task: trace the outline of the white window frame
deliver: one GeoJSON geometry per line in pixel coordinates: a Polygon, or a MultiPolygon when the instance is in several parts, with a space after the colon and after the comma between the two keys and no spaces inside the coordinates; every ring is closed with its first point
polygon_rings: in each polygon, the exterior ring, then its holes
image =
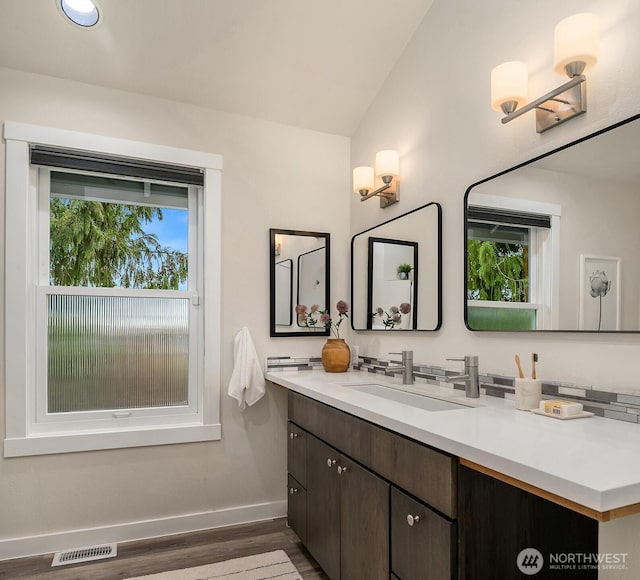
{"type": "Polygon", "coordinates": [[[532,309],[536,311],[536,330],[554,330],[559,328],[559,314],[560,238],[561,206],[557,204],[485,194],[473,193],[472,198],[467,201],[469,206],[513,211],[546,216],[550,217],[551,227],[543,230],[531,230],[529,262],[530,278],[533,282],[529,289],[529,303],[515,303],[496,301],[467,300],[468,307],[532,309]]]}
{"type": "MultiPolygon", "coordinates": [[[[6,147],[5,308],[5,379],[6,391],[4,456],[9,457],[215,440],[221,439],[220,410],[220,356],[221,182],[222,159],[219,155],[13,122],[4,122],[4,135],[6,147]],[[39,219],[38,170],[29,164],[29,147],[32,143],[199,168],[205,172],[201,211],[190,213],[190,219],[200,216],[198,226],[189,230],[202,232],[202,251],[198,257],[202,275],[197,290],[191,294],[176,290],[175,295],[188,296],[203,309],[200,319],[203,338],[200,342],[196,366],[200,381],[195,410],[154,416],[153,412],[143,410],[102,420],[69,422],[52,421],[44,422],[38,416],[35,397],[43,371],[36,364],[42,328],[38,329],[37,307],[47,293],[70,290],[40,285],[41,274],[48,266],[48,250],[42,253],[43,235],[38,235],[39,219]]],[[[118,293],[120,289],[94,289],[100,293],[118,293]]]]}

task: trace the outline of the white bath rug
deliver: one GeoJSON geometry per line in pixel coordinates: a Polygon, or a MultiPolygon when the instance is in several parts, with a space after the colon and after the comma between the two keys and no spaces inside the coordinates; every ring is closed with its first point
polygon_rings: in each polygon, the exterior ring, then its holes
{"type": "Polygon", "coordinates": [[[303,580],[301,576],[284,551],[277,551],[269,552],[207,565],[170,571],[149,575],[128,578],[127,580],[255,580],[303,580]]]}

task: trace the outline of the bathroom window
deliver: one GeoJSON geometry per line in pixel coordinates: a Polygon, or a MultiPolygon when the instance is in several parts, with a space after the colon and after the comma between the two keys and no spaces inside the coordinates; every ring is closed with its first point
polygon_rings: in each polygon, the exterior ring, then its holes
{"type": "Polygon", "coordinates": [[[557,326],[557,303],[553,292],[547,292],[544,288],[552,288],[556,272],[559,241],[559,210],[547,204],[538,204],[521,200],[510,200],[506,207],[499,197],[475,195],[474,202],[479,205],[470,205],[467,210],[467,321],[470,327],[476,330],[550,330],[557,326]]]}
{"type": "Polygon", "coordinates": [[[24,349],[7,339],[7,433],[4,456],[35,454],[216,439],[220,437],[218,400],[219,390],[219,315],[219,175],[211,168],[168,164],[171,154],[217,163],[218,157],[122,141],[117,156],[99,150],[103,141],[113,148],[113,140],[73,133],[73,142],[84,141],[90,150],[63,149],[68,133],[60,132],[60,147],[36,141],[50,134],[36,130],[24,139],[25,125],[7,124],[8,211],[25,217],[26,229],[7,227],[7,260],[20,269],[14,277],[7,276],[7,299],[15,300],[16,308],[6,319],[22,320],[24,349]],[[128,150],[138,153],[145,150],[144,159],[122,156],[128,150]],[[29,176],[21,192],[19,175],[29,176]],[[163,161],[151,162],[155,153],[163,161]]]}
{"type": "Polygon", "coordinates": [[[196,225],[201,188],[51,170],[43,167],[38,171],[41,247],[44,254],[38,261],[42,270],[38,287],[38,321],[42,347],[38,354],[40,396],[36,397],[40,424],[75,413],[75,420],[93,420],[100,413],[129,417],[134,410],[144,409],[157,415],[178,414],[196,411],[198,374],[197,359],[199,337],[198,268],[199,238],[196,225]]]}

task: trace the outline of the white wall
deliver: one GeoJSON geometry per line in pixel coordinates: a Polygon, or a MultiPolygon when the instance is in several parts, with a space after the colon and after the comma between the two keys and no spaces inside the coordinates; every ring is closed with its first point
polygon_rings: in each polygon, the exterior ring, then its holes
{"type": "Polygon", "coordinates": [[[360,352],[374,356],[403,348],[414,348],[414,360],[456,368],[445,361],[445,356],[479,354],[481,371],[514,375],[513,356],[517,351],[522,356],[534,350],[540,354],[540,376],[621,391],[640,391],[640,386],[633,365],[640,352],[640,335],[521,334],[473,333],[465,329],[463,319],[464,284],[463,199],[468,185],[640,111],[640,34],[640,4],[636,1],[580,0],[520,2],[509,0],[436,0],[352,139],[351,167],[372,163],[377,149],[397,148],[401,155],[401,202],[382,211],[374,202],[361,203],[354,194],[351,203],[351,228],[352,234],[432,200],[443,205],[443,326],[440,332],[398,336],[358,334],[350,342],[360,346],[360,352]],[[588,75],[588,113],[541,135],[535,133],[535,119],[531,113],[502,126],[499,115],[490,108],[490,70],[506,60],[525,60],[529,66],[531,99],[541,95],[565,81],[553,72],[553,32],[556,23],[565,16],[588,10],[599,15],[602,29],[600,62],[588,75]]]}
{"type": "MultiPolygon", "coordinates": [[[[346,295],[348,274],[348,246],[349,140],[339,137],[127,93],[0,68],[0,120],[23,122],[222,154],[223,158],[222,378],[223,393],[232,371],[234,334],[244,325],[250,328],[260,357],[277,354],[319,355],[324,338],[303,339],[269,339],[269,227],[330,232],[332,255],[332,302],[346,295]]],[[[131,530],[114,530],[105,536],[147,535],[160,534],[197,524],[205,527],[215,522],[238,521],[244,514],[221,512],[228,508],[266,503],[261,512],[268,516],[275,510],[283,515],[286,495],[286,395],[280,388],[270,388],[266,398],[242,413],[234,400],[222,394],[222,441],[214,442],[0,460],[0,559],[15,554],[16,545],[2,540],[172,517],[179,520],[145,524],[131,530]],[[201,514],[181,522],[178,518],[191,514],[201,514]]],[[[0,147],[0,204],[4,209],[4,143],[0,147]]],[[[4,433],[4,384],[0,384],[0,432],[4,433]]],[[[84,533],[76,541],[85,542],[94,537],[84,533]]],[[[50,549],[71,547],[49,543],[50,549]]],[[[5,340],[11,340],[11,329],[6,329],[5,340]]],[[[42,541],[26,545],[43,546],[42,541]]]]}

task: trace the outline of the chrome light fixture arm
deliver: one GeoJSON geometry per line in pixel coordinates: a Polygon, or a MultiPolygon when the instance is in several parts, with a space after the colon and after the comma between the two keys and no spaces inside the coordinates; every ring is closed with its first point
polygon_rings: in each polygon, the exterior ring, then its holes
{"type": "Polygon", "coordinates": [[[536,117],[537,131],[542,132],[558,124],[586,111],[586,78],[583,74],[572,78],[567,82],[524,106],[506,114],[500,121],[505,124],[536,108],[536,117]]]}
{"type": "Polygon", "coordinates": [[[393,179],[393,176],[385,176],[387,175],[381,177],[384,185],[379,188],[375,190],[370,192],[365,189],[358,191],[361,197],[361,201],[365,201],[377,195],[383,197],[385,197],[391,200],[397,201],[395,192],[385,192],[391,187],[391,183],[393,179]]]}

